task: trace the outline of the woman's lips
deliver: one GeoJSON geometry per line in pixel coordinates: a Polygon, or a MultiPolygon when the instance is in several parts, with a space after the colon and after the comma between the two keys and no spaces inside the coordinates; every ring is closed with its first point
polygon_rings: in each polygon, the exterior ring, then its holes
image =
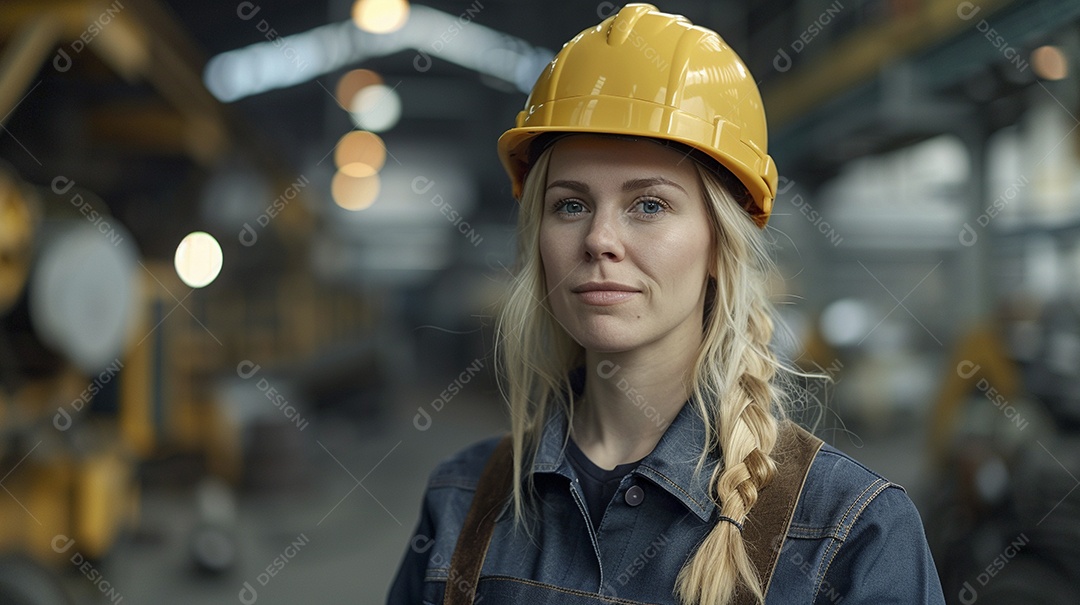
{"type": "Polygon", "coordinates": [[[598,306],[608,306],[622,303],[640,293],[636,291],[616,290],[587,290],[589,291],[578,292],[575,294],[580,300],[586,304],[598,306]]]}

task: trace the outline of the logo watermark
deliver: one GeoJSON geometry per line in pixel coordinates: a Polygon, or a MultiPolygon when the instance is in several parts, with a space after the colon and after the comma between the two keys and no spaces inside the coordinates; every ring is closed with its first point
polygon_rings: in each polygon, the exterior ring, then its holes
{"type": "MultiPolygon", "coordinates": [[[[256,386],[276,408],[282,411],[286,418],[302,431],[308,426],[309,422],[301,416],[298,410],[290,404],[286,397],[273,386],[264,378],[260,378],[256,384],[256,386]]],[[[237,367],[237,373],[239,377],[245,380],[252,378],[261,370],[261,366],[249,360],[242,360],[237,367]]]]}
{"type": "MultiPolygon", "coordinates": [[[[816,578],[816,562],[805,558],[800,552],[790,552],[790,556],[786,557],[785,561],[796,569],[805,576],[812,579],[816,578]]],[[[818,597],[823,596],[827,597],[830,602],[839,604],[844,600],[844,596],[826,579],[822,577],[820,586],[818,590],[818,597]]],[[[790,550],[786,546],[781,550],[790,550]]]]}
{"type": "MultiPolygon", "coordinates": [[[[1028,426],[1029,422],[1023,418],[1018,410],[985,378],[980,378],[975,387],[1015,425],[1022,431],[1028,426]]],[[[982,367],[969,360],[963,360],[957,366],[956,370],[958,375],[964,379],[972,378],[982,367]]]]}
{"type": "MultiPolygon", "coordinates": [[[[303,60],[297,50],[264,19],[260,19],[256,24],[256,29],[276,48],[280,49],[283,55],[297,67],[297,71],[302,71],[308,67],[308,62],[303,60]]],[[[248,21],[254,18],[262,8],[250,1],[244,1],[237,5],[237,15],[241,20],[248,21]]]]}
{"type": "Polygon", "coordinates": [[[809,382],[804,390],[808,395],[816,397],[821,391],[826,383],[832,384],[835,387],[841,380],[836,377],[845,365],[838,359],[834,359],[829,366],[821,370],[825,375],[825,377],[816,379],[809,382]]]}
{"type": "Polygon", "coordinates": [[[69,54],[64,47],[59,48],[53,60],[53,68],[60,72],[67,72],[73,64],[72,55],[77,55],[85,49],[124,8],[121,2],[117,0],[97,16],[69,46],[73,53],[69,54]]]}
{"type": "MultiPolygon", "coordinates": [[[[256,580],[260,586],[265,587],[276,574],[283,570],[288,562],[297,556],[300,550],[311,541],[302,532],[296,539],[287,546],[281,554],[274,558],[264,571],[257,575],[256,580]]],[[[245,605],[251,605],[256,603],[258,596],[257,589],[249,582],[245,581],[243,587],[239,592],[238,599],[245,605]]]]}
{"type": "MultiPolygon", "coordinates": [[[[993,577],[1003,569],[1007,563],[1017,556],[1023,547],[1027,545],[1030,541],[1026,534],[1022,533],[1011,542],[999,555],[992,560],[976,578],[980,587],[985,587],[993,577]]],[[[977,589],[969,582],[965,581],[958,595],[959,600],[964,605],[971,605],[976,602],[978,595],[977,589]]]]}
{"type": "MultiPolygon", "coordinates": [[[[650,63],[660,71],[666,71],[669,65],[655,48],[647,42],[646,38],[640,34],[629,31],[634,24],[627,20],[620,20],[613,25],[617,31],[627,35],[626,39],[632,46],[640,51],[650,63]]],[[[620,7],[610,2],[601,2],[597,8],[597,15],[603,19],[607,18],[616,13],[620,7]]]]}
{"type": "MultiPolygon", "coordinates": [[[[123,241],[123,236],[113,228],[106,215],[100,213],[78,192],[74,192],[69,201],[92,224],[115,246],[119,246],[123,241]]],[[[56,176],[51,183],[51,190],[58,195],[66,195],[75,185],[74,181],[63,176],[56,176]]]]}
{"type": "MultiPolygon", "coordinates": [[[[113,363],[100,372],[87,387],[80,393],[79,397],[73,400],[68,406],[75,412],[79,412],[102,388],[110,382],[113,378],[125,365],[117,358],[113,363]]],[[[72,415],[62,406],[57,409],[53,422],[54,427],[61,431],[67,431],[73,424],[72,415]]]]}
{"type": "MultiPolygon", "coordinates": [[[[483,369],[484,363],[482,359],[477,358],[467,367],[441,392],[439,396],[430,403],[431,410],[438,412],[471,381],[472,377],[483,369]]],[[[414,417],[413,424],[417,430],[426,431],[432,426],[432,416],[421,406],[414,417]]]]}
{"type": "MultiPolygon", "coordinates": [[[[828,221],[825,220],[823,215],[810,204],[809,201],[805,200],[800,193],[796,193],[790,200],[791,204],[802,214],[806,217],[815,228],[831,242],[834,247],[838,246],[843,242],[843,237],[838,234],[828,221]]],[[[795,183],[785,177],[781,176],[779,180],[780,187],[777,192],[777,197],[789,191],[795,183]]]]}
{"type": "MultiPolygon", "coordinates": [[[[457,229],[461,234],[467,238],[474,247],[479,246],[483,239],[454,207],[443,198],[441,194],[437,193],[429,200],[457,229]]],[[[419,195],[424,195],[434,187],[435,182],[423,176],[418,176],[412,180],[412,190],[419,195]]]]}
{"type": "MultiPolygon", "coordinates": [[[[458,15],[456,23],[451,23],[429,46],[432,54],[437,55],[463,31],[465,27],[472,22],[485,6],[477,0],[458,15]]],[[[413,61],[414,68],[421,73],[428,71],[432,65],[431,55],[424,50],[418,49],[413,61]]]]}
{"type": "MultiPolygon", "coordinates": [[[[980,228],[984,228],[1017,197],[1019,193],[1030,181],[1023,175],[1012,184],[997,198],[975,219],[980,228]]],[[[961,244],[970,247],[978,241],[978,232],[966,221],[958,235],[961,244]]]]}
{"type": "MultiPolygon", "coordinates": [[[[451,568],[450,561],[439,552],[433,552],[429,558],[429,567],[438,568],[450,568],[446,583],[448,589],[452,587],[467,594],[474,591],[471,580],[462,576],[455,568],[451,568]]],[[[421,534],[416,534],[410,542],[410,547],[415,553],[422,554],[428,552],[435,544],[435,539],[421,534]]],[[[473,603],[480,603],[483,599],[483,595],[478,595],[473,603]]]]}
{"type": "MultiPolygon", "coordinates": [[[[658,428],[662,428],[668,424],[668,420],[664,419],[656,408],[649,404],[645,397],[622,376],[615,383],[617,387],[646,417],[654,422],[658,428]]],[[[598,376],[606,380],[612,380],[622,367],[608,360],[598,362],[596,371],[598,376]]]]}
{"type": "MultiPolygon", "coordinates": [[[[104,577],[81,552],[75,550],[69,560],[92,584],[110,602],[116,604],[122,602],[123,596],[104,577]]],[[[59,533],[52,539],[51,546],[57,554],[63,554],[70,550],[75,543],[75,540],[59,533]]]]}
{"type": "Polygon", "coordinates": [[[624,587],[631,579],[643,571],[648,563],[659,554],[663,547],[669,544],[670,540],[666,534],[662,533],[654,540],[640,553],[629,564],[615,579],[618,584],[618,588],[612,584],[605,586],[602,594],[606,596],[614,597],[618,595],[617,589],[624,587]]]}
{"type": "MultiPolygon", "coordinates": [[[[290,185],[274,200],[268,206],[254,221],[263,229],[294,199],[298,196],[300,191],[308,186],[309,181],[305,175],[301,175],[299,179],[290,185]]],[[[246,247],[254,246],[258,239],[258,231],[246,221],[238,235],[239,242],[246,247]]]]}
{"type": "MultiPolygon", "coordinates": [[[[841,2],[838,0],[830,5],[796,37],[789,46],[792,52],[796,55],[800,54],[844,8],[841,2]]],[[[772,64],[778,72],[787,72],[793,66],[793,60],[784,48],[778,48],[772,64]]]]}
{"type": "MultiPolygon", "coordinates": [[[[1025,72],[1029,64],[1023,59],[1019,50],[1009,44],[1007,40],[985,19],[980,19],[976,26],[977,31],[983,34],[993,47],[997,50],[1013,65],[1021,72],[1025,72]]],[[[957,6],[957,16],[964,21],[970,21],[981,11],[981,7],[970,1],[964,1],[957,6]]]]}

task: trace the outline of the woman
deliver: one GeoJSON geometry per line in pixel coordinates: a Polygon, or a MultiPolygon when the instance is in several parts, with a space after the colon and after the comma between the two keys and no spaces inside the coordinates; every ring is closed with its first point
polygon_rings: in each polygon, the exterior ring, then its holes
{"type": "Polygon", "coordinates": [[[944,603],[917,511],[904,491],[784,420],[780,365],[769,347],[773,329],[765,287],[772,268],[760,235],[770,211],[778,176],[766,149],[765,118],[757,88],[742,62],[715,33],[646,5],[630,5],[568,42],[540,77],[514,127],[500,138],[499,150],[519,202],[519,268],[498,322],[498,356],[513,423],[509,439],[486,439],[443,462],[430,477],[419,524],[390,592],[389,603],[706,603],[944,603]]]}

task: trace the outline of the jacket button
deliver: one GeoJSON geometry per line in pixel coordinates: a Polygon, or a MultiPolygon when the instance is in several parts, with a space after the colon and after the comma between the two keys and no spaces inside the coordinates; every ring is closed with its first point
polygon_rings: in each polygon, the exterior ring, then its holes
{"type": "Polygon", "coordinates": [[[638,506],[643,501],[644,495],[644,491],[639,485],[633,485],[626,490],[625,497],[626,503],[631,506],[638,506]]]}

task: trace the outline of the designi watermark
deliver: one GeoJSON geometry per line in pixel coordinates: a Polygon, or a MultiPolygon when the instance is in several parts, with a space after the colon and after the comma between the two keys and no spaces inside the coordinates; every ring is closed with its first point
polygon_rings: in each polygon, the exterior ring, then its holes
{"type": "Polygon", "coordinates": [[[439,55],[446,46],[455,40],[458,36],[476,17],[484,7],[482,3],[477,0],[459,14],[456,21],[446,27],[429,46],[431,52],[419,48],[413,62],[414,69],[422,73],[427,72],[432,66],[431,54],[439,55]]]}
{"type": "MultiPolygon", "coordinates": [[[[985,208],[975,221],[980,228],[984,228],[1019,195],[1020,190],[1026,187],[1029,182],[1026,176],[1023,175],[1013,183],[999,196],[985,208]]],[[[970,223],[965,222],[958,236],[961,244],[970,247],[978,241],[978,232],[970,223]]]]}
{"type": "MultiPolygon", "coordinates": [[[[1022,533],[1016,538],[977,575],[976,580],[980,587],[985,587],[993,577],[1003,569],[1008,562],[1015,558],[1030,541],[1026,534],[1022,533]]],[[[971,605],[976,602],[978,595],[977,588],[968,581],[965,581],[958,595],[960,602],[964,605],[971,605]]]]}
{"type": "MultiPolygon", "coordinates": [[[[302,71],[308,67],[308,62],[303,59],[295,48],[264,19],[260,19],[256,24],[256,29],[276,48],[280,49],[283,55],[297,67],[297,71],[302,71]]],[[[241,20],[248,21],[254,18],[260,12],[261,7],[250,1],[244,1],[237,5],[237,15],[241,20]]]]}
{"type": "MultiPolygon", "coordinates": [[[[113,363],[102,370],[69,406],[76,413],[81,411],[86,404],[90,402],[97,393],[115,377],[125,365],[117,358],[113,363]]],[[[61,431],[67,431],[73,424],[72,414],[63,406],[57,409],[53,422],[54,427],[61,431]]]]}
{"type": "MultiPolygon", "coordinates": [[[[430,201],[454,226],[475,248],[483,241],[483,237],[479,234],[449,202],[444,199],[440,193],[436,193],[430,201]]],[[[412,191],[418,195],[424,195],[434,187],[435,182],[423,176],[417,176],[411,183],[412,191]]]]}
{"type": "MultiPolygon", "coordinates": [[[[662,428],[668,424],[668,420],[663,417],[657,409],[648,402],[645,396],[641,393],[623,377],[619,377],[615,382],[616,386],[627,398],[637,408],[649,419],[653,421],[658,428],[662,428]]],[[[599,377],[611,381],[621,370],[621,366],[609,360],[598,362],[596,372],[599,377]]]]}
{"type": "MultiPolygon", "coordinates": [[[[115,246],[119,246],[124,240],[120,232],[113,228],[106,215],[102,214],[97,210],[84,198],[80,192],[75,192],[68,201],[93,225],[105,236],[107,240],[115,246]]],[[[51,190],[58,195],[66,195],[75,185],[75,181],[64,176],[56,176],[51,183],[51,190]]]]}
{"type": "MultiPolygon", "coordinates": [[[[291,542],[265,569],[256,576],[257,583],[263,587],[267,586],[273,577],[283,570],[288,562],[297,556],[302,548],[310,543],[309,538],[302,532],[298,537],[291,542]]],[[[238,595],[239,601],[245,605],[252,605],[257,602],[258,594],[257,590],[250,582],[245,581],[238,595]]]]}
{"type": "MultiPolygon", "coordinates": [[[[640,553],[633,559],[625,569],[616,576],[615,580],[618,584],[618,588],[622,588],[634,577],[643,571],[648,563],[658,555],[662,549],[671,542],[666,533],[662,533],[654,540],[640,553]]],[[[614,584],[608,584],[602,592],[605,596],[614,597],[618,596],[618,590],[614,584]]]]}
{"type": "MultiPolygon", "coordinates": [[[[446,580],[447,589],[453,588],[467,594],[473,592],[474,587],[471,580],[462,576],[458,570],[450,566],[450,561],[439,552],[433,552],[429,558],[429,566],[436,568],[449,568],[449,574],[446,580]]],[[[424,554],[433,548],[436,543],[433,538],[417,533],[410,542],[410,549],[419,554],[424,554]]],[[[478,595],[473,603],[480,603],[483,599],[483,595],[478,595]]]]}
{"type": "MultiPolygon", "coordinates": [[[[1015,425],[1021,430],[1025,429],[1029,423],[1011,403],[985,378],[980,378],[976,384],[976,388],[1015,425]]],[[[971,379],[982,367],[969,360],[963,360],[957,365],[956,372],[962,379],[971,379]]]]}
{"type": "MultiPolygon", "coordinates": [[[[300,191],[307,187],[309,181],[305,175],[301,175],[299,179],[291,184],[274,200],[264,210],[255,220],[256,224],[261,228],[265,228],[275,217],[287,207],[289,203],[299,195],[300,191]]],[[[258,241],[258,231],[249,222],[245,222],[238,235],[238,239],[241,244],[247,247],[253,246],[258,241]]]]}
{"type": "MultiPolygon", "coordinates": [[[[260,378],[255,385],[277,409],[282,411],[285,417],[302,431],[309,425],[308,421],[301,416],[299,411],[294,407],[280,391],[264,378],[260,378]]],[[[252,378],[261,370],[261,366],[249,360],[242,360],[237,367],[237,375],[244,380],[252,378]]]]}
{"type": "MultiPolygon", "coordinates": [[[[472,380],[473,376],[481,371],[484,367],[483,359],[477,358],[468,366],[441,392],[439,396],[429,404],[433,411],[438,412],[472,380]]],[[[432,417],[422,405],[414,416],[413,423],[416,430],[425,431],[432,426],[432,417]]]]}
{"type": "Polygon", "coordinates": [[[72,55],[78,55],[106,28],[125,7],[117,0],[107,7],[93,20],[89,24],[69,46],[71,53],[70,55],[64,47],[57,48],[57,53],[53,60],[53,68],[60,72],[67,72],[73,65],[72,55]]]}
{"type": "MultiPolygon", "coordinates": [[[[828,6],[792,41],[789,47],[796,56],[804,51],[809,45],[844,8],[843,4],[839,0],[828,6]]],[[[786,72],[791,69],[793,62],[792,58],[784,48],[778,48],[773,61],[774,68],[780,72],[786,72]]]]}
{"type": "MultiPolygon", "coordinates": [[[[75,550],[69,560],[93,585],[100,593],[112,603],[117,604],[123,601],[123,597],[93,564],[80,552],[75,550]]],[[[52,539],[51,546],[57,554],[64,554],[74,546],[75,540],[59,533],[52,539]]]]}
{"type": "MultiPolygon", "coordinates": [[[[1025,72],[1029,65],[1023,58],[1019,50],[1013,46],[985,19],[981,19],[976,23],[976,28],[990,43],[996,49],[1006,58],[1008,62],[1016,67],[1021,72],[1025,72]]],[[[969,21],[975,18],[983,9],[973,2],[963,1],[957,7],[957,16],[964,21],[969,21]]]]}

